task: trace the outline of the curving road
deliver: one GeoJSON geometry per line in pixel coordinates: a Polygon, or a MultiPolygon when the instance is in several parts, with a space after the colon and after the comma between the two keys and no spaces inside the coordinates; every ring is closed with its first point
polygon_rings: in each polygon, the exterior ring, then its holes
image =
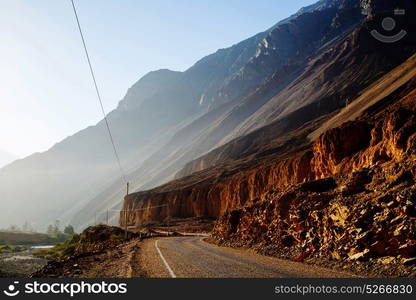
{"type": "Polygon", "coordinates": [[[141,270],[144,276],[154,278],[251,278],[322,277],[354,277],[353,275],[319,267],[260,255],[247,250],[242,250],[216,246],[206,242],[200,237],[173,237],[169,238],[149,239],[144,242],[141,248],[139,261],[141,270]]]}

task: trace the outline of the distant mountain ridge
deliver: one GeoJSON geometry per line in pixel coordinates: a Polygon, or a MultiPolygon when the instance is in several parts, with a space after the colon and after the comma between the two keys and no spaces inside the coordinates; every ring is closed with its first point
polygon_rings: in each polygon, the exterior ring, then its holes
{"type": "MultiPolygon", "coordinates": [[[[324,45],[343,33],[352,30],[352,25],[360,22],[364,17],[358,4],[352,4],[347,8],[353,10],[346,21],[332,27],[333,19],[338,17],[338,8],[333,5],[348,2],[344,1],[330,1],[326,9],[321,4],[317,10],[307,9],[309,12],[288,19],[280,24],[268,30],[229,48],[220,50],[213,54],[201,60],[183,74],[192,78],[198,78],[198,74],[203,74],[211,79],[210,83],[215,83],[215,88],[208,84],[202,87],[203,92],[200,102],[207,112],[177,132],[167,144],[152,155],[135,171],[129,174],[137,189],[146,189],[154,187],[174,178],[174,174],[187,162],[221,145],[224,138],[239,124],[259,108],[300,72],[307,62],[307,58],[324,45]],[[266,83],[274,73],[279,74],[283,75],[280,83],[271,86],[267,94],[260,96],[251,96],[258,87],[266,83]],[[196,70],[203,70],[203,72],[196,73],[196,70]],[[281,47],[273,47],[279,43],[281,47]],[[265,43],[271,47],[265,47],[265,43]]],[[[88,205],[88,209],[77,214],[75,223],[86,218],[89,211],[98,207],[102,210],[112,201],[114,192],[118,188],[120,197],[122,196],[122,190],[115,185],[110,185],[108,189],[94,198],[88,205]]]]}
{"type": "MultiPolygon", "coordinates": [[[[214,149],[187,163],[172,181],[154,188],[133,193],[125,197],[123,209],[130,213],[120,216],[120,226],[138,226],[158,223],[165,224],[167,219],[198,218],[217,219],[212,235],[219,245],[247,247],[269,254],[294,259],[304,255],[324,258],[334,261],[375,260],[381,257],[397,257],[400,264],[415,256],[414,211],[416,184],[415,148],[416,138],[416,36],[411,34],[393,44],[381,42],[372,36],[371,31],[386,15],[386,6],[392,12],[398,3],[378,1],[344,1],[342,6],[336,11],[328,29],[322,33],[321,37],[344,23],[348,29],[351,20],[357,19],[357,24],[328,42],[323,38],[324,46],[307,56],[303,65],[301,59],[278,70],[252,93],[224,112],[233,101],[225,105],[205,132],[200,133],[200,143],[210,143],[217,133],[214,149]],[[358,17],[357,12],[364,11],[362,4],[368,5],[364,19],[358,17]],[[254,111],[243,115],[253,107],[254,111]],[[230,124],[228,133],[225,124],[230,124]]],[[[399,19],[401,28],[408,29],[415,27],[416,21],[410,12],[415,12],[416,2],[410,2],[404,7],[409,14],[399,19]]],[[[309,18],[305,13],[293,21],[309,18]]],[[[331,12],[331,8],[311,14],[331,12]]]]}

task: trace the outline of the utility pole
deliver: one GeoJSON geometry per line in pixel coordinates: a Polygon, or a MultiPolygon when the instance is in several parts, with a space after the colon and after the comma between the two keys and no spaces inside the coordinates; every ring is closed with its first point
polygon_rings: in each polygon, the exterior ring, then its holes
{"type": "Polygon", "coordinates": [[[168,222],[167,226],[168,224],[168,229],[167,233],[168,231],[168,236],[170,236],[170,207],[168,202],[167,206],[167,210],[168,214],[167,212],[168,217],[167,224],[168,222]]]}
{"type": "MultiPolygon", "coordinates": [[[[127,210],[124,211],[125,227],[125,240],[127,240],[127,210]]],[[[126,185],[126,196],[129,195],[129,182],[127,182],[126,185]]]]}
{"type": "Polygon", "coordinates": [[[107,208],[106,217],[106,223],[108,227],[109,224],[109,211],[107,208]]]}
{"type": "Polygon", "coordinates": [[[124,213],[125,219],[124,217],[125,221],[124,219],[125,223],[125,240],[127,240],[127,210],[125,210],[124,213]]]}
{"type": "Polygon", "coordinates": [[[95,220],[94,224],[96,227],[97,223],[97,212],[95,212],[95,220]]]}

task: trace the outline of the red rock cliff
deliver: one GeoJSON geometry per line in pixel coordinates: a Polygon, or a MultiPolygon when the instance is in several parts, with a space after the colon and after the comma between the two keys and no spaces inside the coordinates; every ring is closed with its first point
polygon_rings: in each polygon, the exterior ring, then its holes
{"type": "Polygon", "coordinates": [[[254,201],[241,208],[225,213],[219,218],[213,231],[214,238],[220,244],[239,246],[249,246],[272,255],[278,255],[301,260],[308,256],[323,257],[335,260],[355,260],[366,261],[373,257],[383,263],[398,259],[405,264],[414,263],[416,255],[416,183],[416,92],[412,91],[402,102],[378,113],[375,117],[347,123],[324,133],[312,146],[311,172],[317,180],[286,187],[282,186],[263,195],[261,201],[254,201]]]}
{"type": "MultiPolygon", "coordinates": [[[[163,221],[167,216],[180,218],[191,217],[217,217],[227,211],[233,209],[244,206],[247,201],[258,197],[273,188],[306,181],[313,179],[310,164],[312,156],[312,151],[305,151],[287,159],[271,163],[255,168],[246,170],[229,176],[225,172],[214,179],[210,178],[184,186],[177,182],[172,183],[153,190],[135,193],[125,197],[123,210],[128,210],[128,222],[129,226],[153,223],[163,221]],[[168,205],[163,207],[149,208],[149,207],[168,205]]],[[[120,216],[120,223],[124,226],[124,212],[120,216]]]]}

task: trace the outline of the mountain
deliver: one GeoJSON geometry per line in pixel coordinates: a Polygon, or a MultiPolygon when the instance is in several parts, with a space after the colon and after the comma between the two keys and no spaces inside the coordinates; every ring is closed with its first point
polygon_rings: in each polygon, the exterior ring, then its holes
{"type": "MultiPolygon", "coordinates": [[[[258,167],[267,168],[267,161],[276,162],[294,152],[300,161],[307,161],[308,154],[302,154],[312,144],[307,136],[359,95],[361,91],[384,76],[411,56],[415,51],[409,35],[400,45],[400,51],[392,51],[391,46],[374,43],[366,28],[377,22],[378,1],[322,0],[248,39],[203,58],[185,72],[162,70],[149,73],[132,86],[117,108],[108,117],[121,158],[133,191],[142,190],[129,196],[124,204],[128,209],[169,202],[176,208],[172,210],[176,217],[195,216],[219,216],[270,188],[268,184],[260,185],[249,191],[251,179],[277,184],[265,175],[256,175],[258,167]],[[233,185],[234,176],[245,179],[233,185]]],[[[70,222],[80,229],[92,223],[96,214],[102,221],[107,209],[121,209],[125,190],[115,163],[104,125],[102,121],[57,144],[46,152],[33,155],[0,169],[0,187],[3,209],[0,213],[0,225],[28,221],[39,228],[58,218],[65,222],[70,222]]],[[[168,213],[162,209],[154,213],[146,212],[128,217],[131,222],[161,221],[168,213]]],[[[111,220],[118,221],[118,213],[112,213],[111,220]]],[[[289,170],[289,166],[281,165],[283,169],[289,170]]]]}
{"type": "MultiPolygon", "coordinates": [[[[185,72],[176,72],[168,70],[161,70],[149,73],[128,90],[127,94],[116,109],[107,115],[126,172],[131,173],[132,188],[137,189],[146,184],[150,186],[167,181],[177,171],[174,166],[170,169],[164,166],[165,160],[160,162],[149,157],[157,158],[174,135],[200,117],[228,102],[231,97],[243,97],[253,87],[272,71],[268,70],[249,81],[241,77],[243,68],[256,55],[259,43],[274,29],[272,28],[229,48],[220,50],[202,59],[185,72]],[[146,165],[151,165],[153,175],[139,170],[147,170],[146,165]],[[153,161],[159,164],[152,168],[153,161]],[[248,86],[244,89],[238,89],[244,85],[248,86]],[[145,167],[140,166],[146,161],[145,167]],[[136,173],[143,174],[137,177],[136,173]]],[[[0,186],[2,205],[1,222],[0,226],[28,221],[40,229],[57,218],[65,222],[74,222],[79,228],[87,225],[94,220],[94,215],[108,208],[121,206],[124,190],[111,150],[103,121],[83,130],[60,142],[44,153],[37,153],[14,163],[0,170],[0,186]],[[25,189],[20,188],[23,181],[25,189]]]]}
{"type": "MultiPolygon", "coordinates": [[[[294,16],[277,24],[270,29],[236,45],[230,48],[220,50],[216,53],[201,60],[183,74],[196,78],[195,70],[211,68],[212,74],[208,78],[214,78],[220,74],[227,74],[222,79],[211,81],[217,83],[215,87],[209,86],[202,95],[199,102],[207,107],[206,112],[179,130],[166,144],[153,154],[135,171],[129,176],[134,184],[135,189],[146,189],[158,186],[174,178],[175,174],[188,162],[224,144],[227,136],[248,117],[268,101],[272,97],[299,75],[311,56],[328,48],[339,38],[351,31],[355,24],[359,24],[364,17],[359,6],[354,4],[350,5],[344,12],[350,12],[349,18],[340,18],[338,8],[344,1],[321,1],[315,10],[309,7],[306,13],[294,16]],[[261,86],[266,85],[273,77],[275,81],[266,88],[257,91],[261,86]],[[227,59],[220,64],[216,63],[221,59],[227,59]],[[231,66],[227,70],[223,66],[231,66]],[[340,20],[333,24],[334,19],[340,20]],[[321,5],[325,2],[326,6],[321,5]]],[[[79,211],[74,218],[74,223],[79,223],[81,219],[86,219],[91,210],[104,211],[106,206],[113,204],[115,198],[123,196],[124,189],[116,185],[111,185],[104,191],[92,199],[85,210],[79,211]]]]}
{"type": "MultiPolygon", "coordinates": [[[[174,138],[182,136],[178,156],[183,157],[188,151],[195,154],[195,159],[189,160],[170,182],[155,188],[126,196],[123,209],[132,212],[120,219],[122,226],[127,222],[129,226],[161,222],[168,218],[184,218],[195,217],[218,218],[213,234],[219,244],[271,247],[277,252],[283,249],[299,256],[304,251],[311,251],[321,256],[348,257],[360,253],[367,258],[388,254],[397,256],[414,247],[415,240],[412,231],[404,232],[399,241],[392,239],[400,225],[388,227],[373,215],[381,211],[388,221],[396,217],[401,226],[412,228],[415,174],[414,153],[416,102],[416,38],[411,34],[394,44],[380,42],[371,35],[371,30],[397,7],[397,3],[381,1],[343,1],[340,5],[302,14],[282,25],[275,27],[259,45],[255,55],[241,70],[231,84],[240,90],[239,82],[248,78],[256,80],[258,73],[266,74],[261,82],[244,97],[237,97],[214,109],[181,130],[174,138]],[[343,243],[344,249],[339,249],[335,238],[340,238],[340,232],[355,230],[354,239],[364,232],[371,236],[368,240],[359,242],[347,238],[343,243]],[[396,199],[400,199],[390,204],[398,208],[390,211],[371,199],[396,199]],[[367,213],[365,226],[349,222],[367,213]],[[336,234],[331,231],[334,222],[345,222],[337,225],[336,234]],[[151,206],[169,205],[155,210],[151,206]],[[301,243],[309,235],[306,246],[301,243]],[[307,211],[312,211],[316,214],[310,217],[307,211]],[[325,239],[331,243],[325,249],[325,239]],[[384,232],[378,239],[376,232],[384,232]],[[373,243],[381,243],[377,250],[373,243]],[[354,208],[349,214],[348,207],[354,208]]],[[[415,28],[415,3],[405,2],[406,16],[399,20],[402,28],[415,28]]],[[[170,161],[175,157],[171,150],[174,146],[168,148],[170,161]]]]}
{"type": "Polygon", "coordinates": [[[0,149],[0,168],[8,164],[17,159],[17,157],[7,152],[0,149]]]}
{"type": "MultiPolygon", "coordinates": [[[[163,149],[156,153],[171,173],[176,169],[181,169],[169,183],[125,196],[123,210],[131,212],[120,216],[120,225],[137,226],[164,222],[167,218],[184,219],[192,217],[216,219],[212,240],[222,245],[251,247],[262,252],[300,260],[309,256],[349,261],[376,259],[397,258],[398,264],[407,264],[416,254],[414,232],[416,177],[415,153],[416,127],[416,37],[411,33],[395,43],[385,43],[374,38],[371,31],[379,28],[382,21],[399,7],[407,12],[396,19],[400,27],[408,30],[416,25],[412,16],[416,11],[415,1],[344,1],[295,16],[287,22],[273,28],[259,44],[255,54],[220,91],[235,90],[248,92],[235,96],[230,92],[222,92],[217,106],[179,131],[163,149]]],[[[134,175],[152,170],[145,164],[134,175]]]]}

